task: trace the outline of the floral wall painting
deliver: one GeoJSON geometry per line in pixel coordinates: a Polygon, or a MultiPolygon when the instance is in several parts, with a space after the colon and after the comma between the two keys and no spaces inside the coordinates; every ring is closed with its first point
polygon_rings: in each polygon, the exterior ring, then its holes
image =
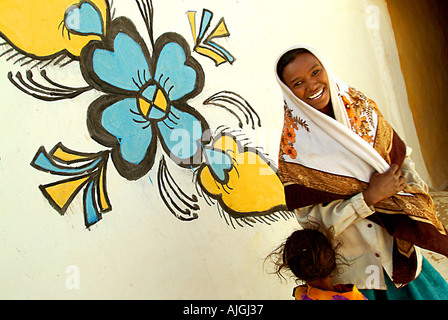
{"type": "Polygon", "coordinates": [[[216,212],[231,226],[253,226],[255,222],[268,223],[291,217],[285,206],[283,187],[276,174],[276,169],[268,155],[244,138],[245,130],[257,130],[263,125],[255,107],[238,93],[224,88],[202,99],[205,107],[223,109],[238,121],[238,128],[231,128],[226,122],[215,128],[210,127],[208,119],[188,102],[204,92],[206,74],[201,64],[210,61],[216,65],[214,72],[219,72],[222,65],[232,65],[238,60],[216,39],[231,37],[223,16],[217,22],[213,12],[207,9],[186,11],[185,27],[192,37],[188,39],[177,33],[167,30],[160,35],[154,33],[154,24],[157,20],[157,1],[139,0],[128,2],[138,8],[145,30],[138,29],[135,22],[126,16],[115,17],[114,1],[98,0],[64,0],[41,2],[30,0],[25,7],[20,0],[0,2],[0,51],[1,63],[8,63],[20,70],[6,75],[18,92],[49,103],[75,98],[88,92],[96,92],[87,109],[86,124],[90,137],[102,147],[95,153],[74,150],[61,142],[50,148],[36,146],[37,151],[31,162],[32,168],[61,178],[39,187],[43,195],[57,212],[63,216],[76,197],[82,197],[85,227],[89,228],[113,210],[113,202],[108,193],[108,166],[113,165],[121,177],[129,181],[149,178],[149,172],[157,172],[157,189],[168,211],[181,221],[188,221],[198,219],[202,210],[198,200],[203,197],[208,207],[216,206],[216,212]],[[78,66],[84,82],[78,86],[72,86],[53,79],[51,72],[63,72],[67,65],[78,66]],[[180,173],[191,176],[191,188],[181,187],[176,178],[180,173]]]}

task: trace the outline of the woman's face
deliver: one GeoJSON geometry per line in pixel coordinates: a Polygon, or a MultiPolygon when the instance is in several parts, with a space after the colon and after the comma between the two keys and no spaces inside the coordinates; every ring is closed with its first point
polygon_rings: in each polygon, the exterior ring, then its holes
{"type": "Polygon", "coordinates": [[[316,109],[322,111],[330,103],[330,96],[328,78],[327,74],[320,62],[315,56],[309,53],[298,54],[298,56],[284,68],[282,76],[286,84],[296,96],[316,109]]]}

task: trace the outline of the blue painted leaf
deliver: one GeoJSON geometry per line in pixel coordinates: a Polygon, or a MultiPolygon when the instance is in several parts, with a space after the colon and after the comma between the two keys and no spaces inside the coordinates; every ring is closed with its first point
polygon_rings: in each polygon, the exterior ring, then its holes
{"type": "Polygon", "coordinates": [[[211,20],[213,16],[213,13],[210,11],[206,9],[204,9],[203,12],[203,16],[201,20],[201,23],[199,32],[198,36],[198,40],[200,40],[204,37],[205,33],[208,29],[210,25],[211,20]]]}
{"type": "Polygon", "coordinates": [[[84,2],[79,7],[75,5],[71,6],[65,18],[65,25],[67,29],[81,34],[92,34],[103,35],[103,25],[101,15],[90,3],[84,2]]]}
{"type": "Polygon", "coordinates": [[[101,219],[101,214],[98,210],[97,211],[95,197],[94,199],[95,194],[93,191],[95,180],[91,180],[87,186],[84,191],[84,205],[85,223],[86,227],[88,227],[93,224],[97,222],[101,219]]]}

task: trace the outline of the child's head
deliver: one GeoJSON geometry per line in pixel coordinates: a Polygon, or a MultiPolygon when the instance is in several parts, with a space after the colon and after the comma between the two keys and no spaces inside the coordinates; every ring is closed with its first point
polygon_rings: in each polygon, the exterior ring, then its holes
{"type": "Polygon", "coordinates": [[[275,257],[276,273],[283,278],[282,272],[289,270],[299,279],[308,282],[320,279],[324,279],[335,274],[337,266],[337,258],[336,249],[328,238],[318,230],[310,229],[296,230],[288,237],[286,241],[270,254],[268,258],[272,256],[275,257]]]}

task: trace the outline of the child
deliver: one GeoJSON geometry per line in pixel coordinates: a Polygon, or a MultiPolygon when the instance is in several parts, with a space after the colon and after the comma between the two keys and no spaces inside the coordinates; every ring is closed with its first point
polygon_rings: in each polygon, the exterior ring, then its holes
{"type": "Polygon", "coordinates": [[[338,255],[330,240],[323,234],[317,230],[309,229],[304,229],[293,232],[284,243],[271,253],[268,257],[276,257],[276,273],[283,278],[282,271],[289,270],[299,279],[306,283],[295,288],[292,295],[298,300],[367,300],[353,284],[337,285],[333,285],[332,278],[337,269],[337,261],[338,255]]]}

